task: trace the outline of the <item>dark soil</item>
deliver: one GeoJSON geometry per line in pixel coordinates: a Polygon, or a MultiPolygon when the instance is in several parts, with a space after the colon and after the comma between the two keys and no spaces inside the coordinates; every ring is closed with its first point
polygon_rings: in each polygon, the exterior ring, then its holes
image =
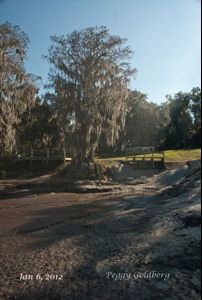
{"type": "Polygon", "coordinates": [[[146,186],[143,194],[139,193],[140,189],[137,185],[129,190],[121,185],[115,185],[109,182],[105,184],[112,191],[103,193],[103,185],[98,182],[79,182],[73,188],[79,187],[78,193],[61,191],[66,188],[67,182],[61,180],[57,177],[44,175],[44,177],[18,180],[14,179],[1,181],[0,207],[0,239],[1,243],[0,258],[0,299],[34,299],[80,300],[121,299],[134,300],[167,299],[171,300],[186,299],[200,300],[201,285],[200,280],[201,247],[200,243],[201,235],[200,199],[201,195],[201,179],[193,180],[192,184],[182,183],[161,194],[147,195],[148,190],[146,186]],[[98,188],[92,193],[87,193],[94,188],[98,188]],[[40,189],[43,185],[43,194],[40,189]]]}

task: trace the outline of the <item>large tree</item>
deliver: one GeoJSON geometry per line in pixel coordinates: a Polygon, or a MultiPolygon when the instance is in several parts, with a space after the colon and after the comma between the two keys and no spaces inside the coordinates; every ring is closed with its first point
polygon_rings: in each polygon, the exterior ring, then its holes
{"type": "Polygon", "coordinates": [[[15,144],[16,125],[20,122],[20,117],[27,107],[31,107],[35,100],[35,95],[37,94],[38,90],[36,83],[39,78],[31,74],[26,74],[24,66],[24,60],[26,57],[26,52],[28,47],[29,39],[27,35],[17,26],[13,26],[7,22],[0,26],[0,149],[3,151],[8,148],[12,149],[15,144]]]}
{"type": "Polygon", "coordinates": [[[44,56],[52,66],[49,73],[49,82],[48,87],[54,88],[56,93],[55,104],[58,120],[62,121],[62,125],[64,137],[64,142],[70,137],[74,155],[71,164],[71,175],[75,177],[80,177],[83,164],[86,160],[93,161],[93,153],[100,136],[104,130],[109,144],[114,142],[114,138],[118,136],[118,132],[124,128],[125,118],[127,110],[126,100],[129,93],[128,85],[130,81],[130,77],[135,75],[136,69],[130,67],[129,61],[133,54],[129,47],[123,47],[127,40],[114,35],[110,35],[105,27],[94,27],[83,30],[74,32],[65,36],[51,36],[52,45],[49,49],[48,55],[44,56]]]}

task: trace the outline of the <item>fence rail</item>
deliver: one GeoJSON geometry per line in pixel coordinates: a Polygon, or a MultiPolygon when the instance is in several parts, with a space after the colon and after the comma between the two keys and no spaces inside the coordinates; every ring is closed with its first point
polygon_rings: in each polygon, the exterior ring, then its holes
{"type": "Polygon", "coordinates": [[[49,161],[62,160],[64,161],[64,163],[71,160],[71,158],[66,158],[66,151],[65,149],[63,150],[56,148],[47,148],[45,149],[30,149],[20,150],[16,150],[14,156],[15,162],[20,161],[31,161],[31,163],[34,161],[39,161],[46,160],[48,165],[49,161]]]}
{"type": "Polygon", "coordinates": [[[133,159],[133,165],[134,169],[164,169],[165,157],[164,153],[155,153],[153,152],[149,154],[144,152],[144,153],[131,152],[127,152],[126,155],[126,163],[128,160],[128,154],[134,154],[133,159]]]}

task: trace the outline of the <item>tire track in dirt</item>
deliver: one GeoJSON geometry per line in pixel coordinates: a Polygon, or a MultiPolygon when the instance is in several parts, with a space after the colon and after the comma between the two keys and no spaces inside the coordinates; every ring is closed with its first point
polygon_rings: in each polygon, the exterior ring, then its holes
{"type": "MultiPolygon", "coordinates": [[[[95,214],[91,213],[92,214],[81,215],[83,216],[78,216],[55,222],[51,223],[47,225],[43,226],[28,230],[26,230],[18,232],[14,232],[1,235],[0,234],[0,238],[5,237],[13,237],[17,235],[30,233],[50,228],[51,227],[52,227],[66,223],[69,223],[76,220],[80,220],[84,219],[85,220],[88,218],[95,216],[95,214]]],[[[133,208],[135,204],[134,202],[127,199],[125,199],[121,197],[119,200],[126,203],[128,205],[119,211],[124,211],[129,210],[133,208]]],[[[52,202],[43,203],[27,204],[17,206],[11,208],[19,208],[22,206],[33,206],[43,204],[48,204],[59,203],[55,201],[52,202]]],[[[96,218],[99,217],[104,216],[104,214],[102,213],[96,213],[96,218]]],[[[66,203],[67,201],[65,202],[59,202],[62,203],[66,203]]],[[[117,198],[114,200],[117,201],[117,198]]],[[[113,213],[113,210],[110,211],[113,213]]],[[[112,200],[113,202],[113,199],[111,199],[112,200]]],[[[9,208],[8,206],[7,209],[9,208]]]]}

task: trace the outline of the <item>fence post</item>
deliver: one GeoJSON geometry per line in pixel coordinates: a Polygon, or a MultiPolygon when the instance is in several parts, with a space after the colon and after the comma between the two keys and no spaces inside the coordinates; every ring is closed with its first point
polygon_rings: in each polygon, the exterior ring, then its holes
{"type": "Polygon", "coordinates": [[[133,159],[133,165],[134,169],[137,169],[136,156],[134,156],[133,159]]]}
{"type": "Polygon", "coordinates": [[[64,146],[63,151],[63,156],[64,166],[66,163],[66,148],[64,146]]]}
{"type": "Polygon", "coordinates": [[[152,168],[154,168],[154,153],[152,151],[152,168]]]}
{"type": "Polygon", "coordinates": [[[33,149],[30,149],[31,153],[31,163],[32,165],[33,155],[33,149]]]}
{"type": "Polygon", "coordinates": [[[47,148],[47,166],[49,163],[49,148],[47,148]]]}
{"type": "Polygon", "coordinates": [[[17,148],[15,151],[15,165],[16,167],[17,155],[17,148]]]}
{"type": "Polygon", "coordinates": [[[145,170],[145,153],[144,151],[143,163],[143,167],[145,170]]]}

